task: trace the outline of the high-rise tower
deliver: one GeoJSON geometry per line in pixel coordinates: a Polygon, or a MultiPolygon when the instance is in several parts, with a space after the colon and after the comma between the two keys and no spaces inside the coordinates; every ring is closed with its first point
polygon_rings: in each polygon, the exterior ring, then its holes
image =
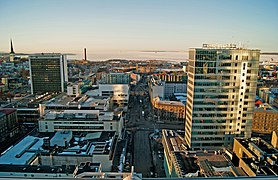
{"type": "Polygon", "coordinates": [[[12,38],[10,41],[11,48],[10,53],[10,62],[14,62],[15,53],[13,49],[13,47],[12,38]]]}
{"type": "Polygon", "coordinates": [[[233,137],[250,137],[251,135],[253,113],[257,79],[260,50],[254,50],[238,48],[232,44],[221,46],[215,46],[204,44],[202,48],[194,48],[189,50],[189,66],[188,75],[187,98],[185,132],[185,139],[189,146],[195,148],[218,149],[222,147],[232,146],[233,137]]]}
{"type": "Polygon", "coordinates": [[[67,66],[67,62],[66,55],[64,55],[57,53],[43,53],[39,54],[34,54],[30,56],[29,57],[30,76],[31,84],[31,93],[44,92],[64,92],[66,84],[68,81],[67,66]]]}

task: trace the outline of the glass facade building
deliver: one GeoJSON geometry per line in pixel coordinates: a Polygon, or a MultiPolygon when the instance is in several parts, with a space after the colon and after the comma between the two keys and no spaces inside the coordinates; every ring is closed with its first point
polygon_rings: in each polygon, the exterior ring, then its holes
{"type": "Polygon", "coordinates": [[[238,48],[234,46],[224,47],[214,47],[205,45],[201,48],[189,49],[189,65],[187,91],[186,117],[185,130],[185,139],[189,146],[193,148],[215,149],[219,149],[223,147],[232,147],[233,137],[250,137],[251,135],[255,96],[260,52],[259,50],[253,50],[238,48]]]}
{"type": "Polygon", "coordinates": [[[67,69],[67,60],[65,55],[62,55],[58,53],[42,53],[40,54],[36,54],[29,56],[30,77],[31,83],[31,93],[46,92],[64,92],[65,84],[68,80],[67,69]]]}

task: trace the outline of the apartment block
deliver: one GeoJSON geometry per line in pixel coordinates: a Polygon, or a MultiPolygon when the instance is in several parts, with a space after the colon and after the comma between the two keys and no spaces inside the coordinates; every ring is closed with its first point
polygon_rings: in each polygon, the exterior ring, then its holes
{"type": "Polygon", "coordinates": [[[260,54],[260,50],[255,50],[238,48],[233,44],[219,46],[204,44],[202,48],[193,48],[189,49],[189,67],[188,74],[187,95],[185,133],[185,139],[189,146],[194,148],[217,149],[224,147],[231,147],[233,142],[233,137],[250,137],[251,135],[253,114],[254,110],[254,102],[256,95],[256,90],[258,67],[260,54]]]}

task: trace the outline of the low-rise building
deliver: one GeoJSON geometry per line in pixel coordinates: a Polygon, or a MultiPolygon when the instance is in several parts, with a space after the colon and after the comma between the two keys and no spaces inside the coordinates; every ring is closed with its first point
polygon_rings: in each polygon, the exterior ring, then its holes
{"type": "Polygon", "coordinates": [[[17,113],[16,109],[10,108],[4,108],[0,109],[0,142],[2,142],[10,138],[13,138],[19,131],[19,127],[17,117],[17,113]]]}
{"type": "Polygon", "coordinates": [[[100,163],[101,169],[104,171],[111,171],[113,156],[117,141],[117,139],[114,132],[105,132],[79,133],[73,133],[70,131],[60,131],[60,132],[44,134],[34,135],[29,135],[16,144],[9,148],[1,154],[0,161],[0,165],[25,165],[48,166],[75,166],[81,163],[85,162],[100,163]],[[64,138],[68,139],[65,142],[64,138]]]}
{"type": "Polygon", "coordinates": [[[120,135],[123,127],[123,118],[121,112],[101,112],[98,110],[64,110],[62,111],[52,111],[48,112],[42,117],[38,120],[39,128],[39,132],[54,132],[58,131],[69,130],[75,132],[84,132],[107,131],[115,131],[117,135],[120,135]]]}
{"type": "Polygon", "coordinates": [[[233,161],[235,165],[239,167],[249,176],[278,176],[278,150],[271,145],[267,143],[267,142],[260,138],[236,138],[234,139],[233,152],[233,161]]]}
{"type": "Polygon", "coordinates": [[[187,80],[187,76],[183,71],[182,69],[174,70],[176,72],[172,73],[173,69],[167,69],[169,70],[163,69],[165,70],[161,70],[165,72],[163,73],[153,74],[152,76],[156,77],[158,79],[168,82],[186,82],[187,80]]]}
{"type": "Polygon", "coordinates": [[[114,104],[115,103],[121,105],[127,105],[129,101],[129,85],[127,84],[99,84],[99,95],[105,97],[111,97],[111,98],[114,104]]]}
{"type": "Polygon", "coordinates": [[[53,178],[57,179],[62,178],[73,178],[78,174],[76,173],[78,169],[75,165],[70,165],[52,166],[48,166],[28,165],[0,165],[0,177],[15,178],[20,178],[24,179],[29,178],[37,178],[41,179],[50,178],[54,179],[53,178]]]}
{"type": "Polygon", "coordinates": [[[17,100],[4,106],[6,108],[14,108],[18,111],[17,112],[18,123],[22,125],[29,126],[36,126],[38,118],[44,113],[43,110],[44,110],[43,105],[46,102],[51,99],[53,99],[58,95],[54,93],[45,93],[43,94],[36,94],[28,95],[17,100]]]}
{"type": "Polygon", "coordinates": [[[162,132],[162,142],[164,149],[164,165],[165,169],[166,177],[176,177],[180,178],[191,177],[213,177],[217,176],[222,177],[228,177],[233,175],[230,170],[233,166],[226,156],[220,152],[202,150],[194,151],[190,150],[187,145],[183,137],[175,131],[171,130],[167,130],[163,129],[162,132]]]}
{"type": "Polygon", "coordinates": [[[69,96],[73,96],[78,97],[80,94],[80,88],[79,84],[68,84],[67,87],[67,95],[69,96]]]}
{"type": "Polygon", "coordinates": [[[260,133],[270,133],[278,129],[278,111],[267,104],[262,104],[261,107],[257,108],[254,109],[254,116],[252,122],[252,131],[260,133]]]}
{"type": "Polygon", "coordinates": [[[152,76],[149,82],[149,92],[151,101],[154,101],[152,100],[156,97],[159,97],[163,99],[165,98],[165,83],[164,81],[158,80],[153,77],[152,76]]]}
{"type": "Polygon", "coordinates": [[[100,83],[103,84],[129,84],[130,82],[130,74],[126,73],[110,73],[108,74],[102,74],[102,77],[100,83]]]}
{"type": "Polygon", "coordinates": [[[106,111],[109,109],[110,101],[110,97],[97,96],[81,95],[80,95],[76,97],[72,96],[68,96],[68,95],[64,93],[61,93],[54,98],[53,98],[47,101],[42,105],[44,109],[44,111],[53,110],[67,110],[65,109],[72,110],[97,110],[106,111]]]}
{"type": "Polygon", "coordinates": [[[187,82],[166,82],[165,85],[165,90],[164,95],[166,98],[170,98],[170,97],[174,96],[175,93],[186,93],[187,91],[187,82]]]}
{"type": "Polygon", "coordinates": [[[158,97],[157,97],[153,99],[153,107],[157,109],[157,114],[164,117],[169,118],[169,120],[174,119],[180,120],[184,120],[185,116],[185,106],[182,102],[178,101],[172,101],[162,100],[158,97]]]}
{"type": "Polygon", "coordinates": [[[272,132],[271,144],[274,148],[278,149],[278,130],[272,132]]]}

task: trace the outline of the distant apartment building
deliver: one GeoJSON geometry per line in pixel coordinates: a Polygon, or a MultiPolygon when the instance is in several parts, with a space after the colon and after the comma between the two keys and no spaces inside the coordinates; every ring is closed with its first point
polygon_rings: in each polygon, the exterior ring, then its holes
{"type": "MultiPolygon", "coordinates": [[[[246,175],[251,177],[256,176],[274,176],[272,177],[278,176],[278,150],[260,138],[235,138],[233,148],[233,161],[236,166],[240,168],[239,169],[243,170],[246,175]]],[[[237,175],[236,171],[234,174],[237,175]]]]}
{"type": "Polygon", "coordinates": [[[165,85],[165,89],[164,94],[166,98],[170,98],[170,97],[174,96],[175,93],[186,93],[187,91],[187,83],[185,82],[166,82],[165,85]]]}
{"type": "Polygon", "coordinates": [[[0,108],[0,142],[2,142],[9,139],[9,138],[13,138],[19,131],[18,121],[17,118],[17,114],[16,109],[10,108],[0,108]]]}
{"type": "Polygon", "coordinates": [[[129,84],[130,82],[130,74],[126,73],[109,73],[107,74],[102,74],[102,77],[100,83],[103,84],[129,84]]]}
{"type": "Polygon", "coordinates": [[[30,77],[31,83],[31,93],[46,92],[64,92],[66,85],[67,80],[68,82],[67,62],[66,55],[64,55],[57,53],[42,53],[40,54],[34,54],[29,56],[30,77]]]}
{"type": "MultiPolygon", "coordinates": [[[[158,79],[162,80],[166,82],[186,82],[187,78],[187,75],[183,72],[181,73],[159,73],[151,75],[158,79]]],[[[171,70],[170,68],[169,71],[171,70]]]]}
{"type": "Polygon", "coordinates": [[[81,92],[80,88],[80,85],[78,84],[68,84],[67,87],[67,95],[70,96],[75,96],[76,97],[80,95],[80,90],[81,92]]]}
{"type": "Polygon", "coordinates": [[[143,74],[147,74],[152,73],[156,70],[156,66],[155,65],[145,64],[137,64],[136,67],[136,73],[143,74]]]}
{"type": "Polygon", "coordinates": [[[166,80],[168,79],[162,78],[159,76],[162,74],[153,74],[150,78],[149,86],[150,88],[150,95],[152,99],[158,96],[162,98],[164,98],[168,99],[174,96],[175,93],[186,93],[187,89],[187,80],[186,76],[182,75],[180,75],[180,78],[174,78],[170,81],[166,80]]]}
{"type": "Polygon", "coordinates": [[[232,146],[234,137],[251,137],[252,123],[254,108],[254,102],[256,95],[256,88],[260,50],[255,50],[238,48],[232,44],[221,46],[216,46],[204,44],[202,48],[195,48],[189,49],[189,68],[188,73],[187,96],[186,110],[185,137],[186,141],[190,147],[196,148],[215,149],[219,149],[223,147],[232,146]]]}
{"type": "Polygon", "coordinates": [[[157,109],[157,114],[161,117],[165,119],[165,118],[171,121],[177,120],[181,120],[184,121],[185,115],[185,105],[181,102],[177,101],[173,101],[161,100],[159,97],[155,97],[153,101],[153,107],[157,109]]]}
{"type": "Polygon", "coordinates": [[[128,84],[99,84],[99,96],[107,97],[111,97],[113,103],[121,105],[127,105],[129,101],[129,95],[130,91],[129,88],[130,88],[128,84]]]}
{"type": "Polygon", "coordinates": [[[270,106],[268,105],[263,105],[262,107],[256,108],[255,107],[254,113],[254,117],[252,121],[252,131],[260,133],[270,133],[278,129],[278,111],[270,106]]]}
{"type": "Polygon", "coordinates": [[[154,101],[152,100],[156,97],[159,97],[163,99],[165,98],[165,82],[160,80],[157,80],[153,77],[152,76],[149,82],[149,92],[151,101],[154,101]]]}
{"type": "Polygon", "coordinates": [[[274,104],[274,102],[276,98],[276,96],[277,92],[276,94],[277,89],[276,91],[277,88],[261,87],[259,87],[257,91],[258,93],[258,95],[265,103],[274,104]]]}

